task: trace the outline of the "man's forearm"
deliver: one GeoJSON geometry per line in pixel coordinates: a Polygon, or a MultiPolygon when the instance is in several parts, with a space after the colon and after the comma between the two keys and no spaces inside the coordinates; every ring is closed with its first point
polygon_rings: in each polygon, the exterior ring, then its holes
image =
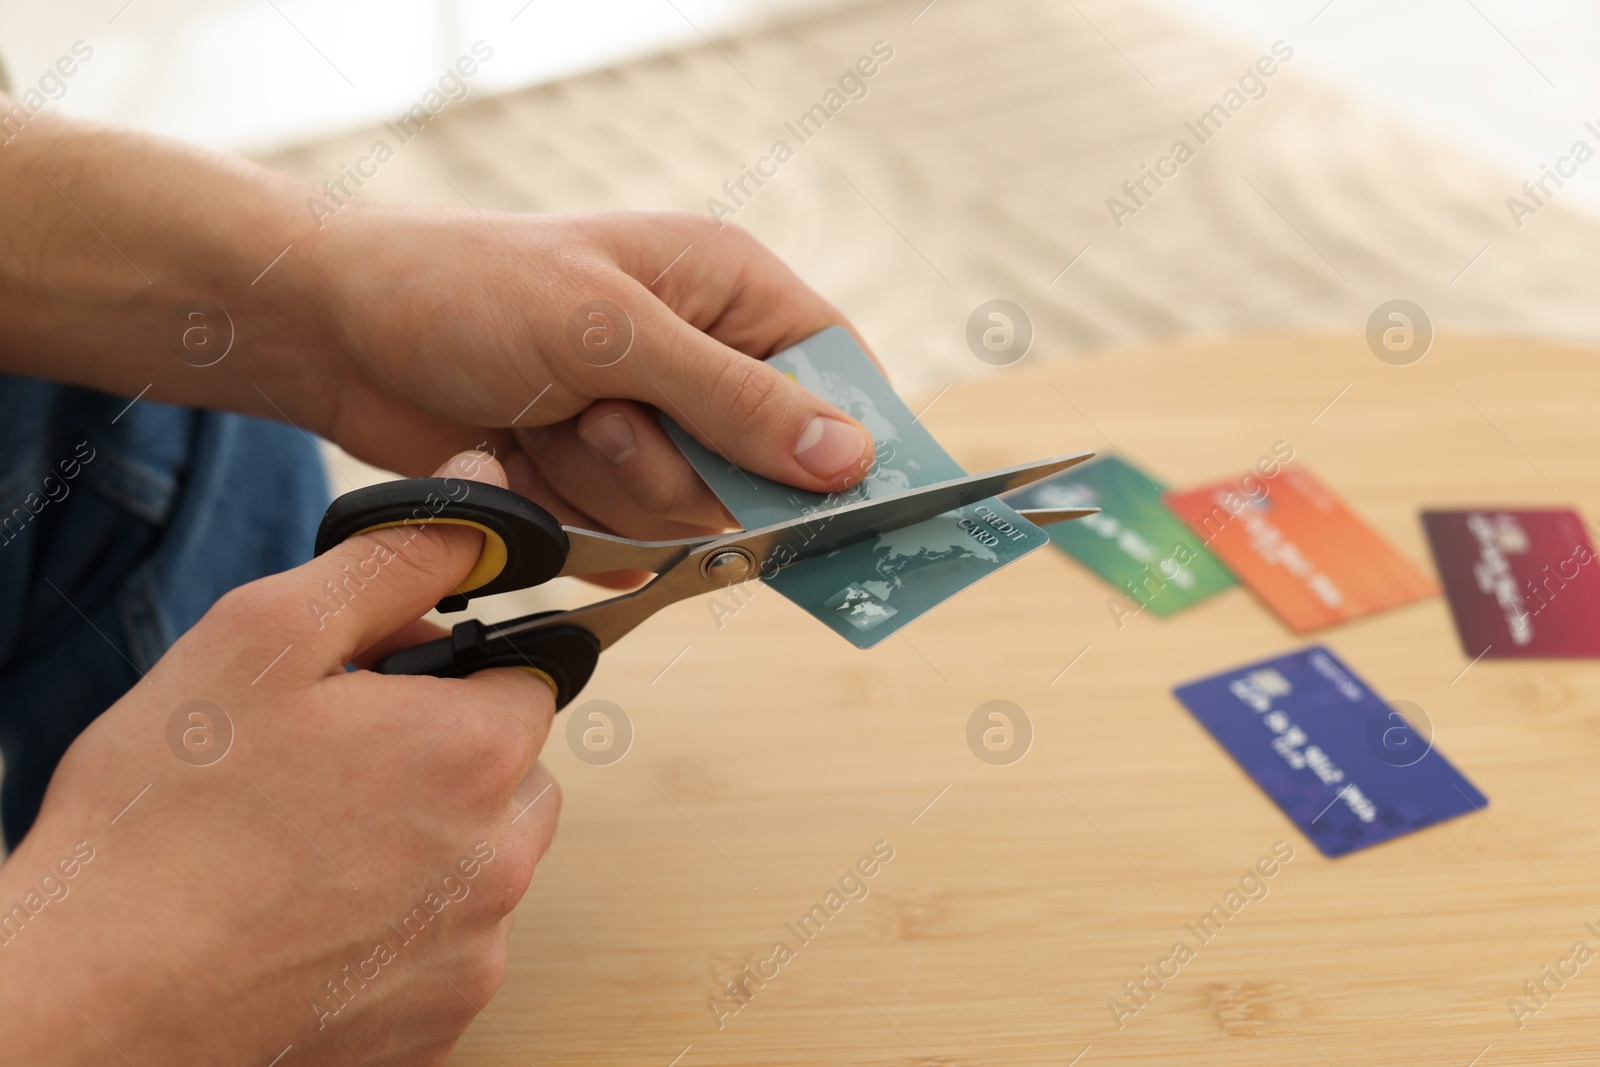
{"type": "MultiPolygon", "coordinates": [[[[40,115],[0,145],[0,223],[0,371],[84,385],[134,397],[148,387],[147,398],[289,419],[319,429],[330,423],[330,336],[314,254],[319,234],[304,212],[305,190],[297,183],[247,163],[151,137],[40,115]],[[184,309],[197,300],[218,305],[227,317],[184,309]]],[[[0,114],[13,104],[0,95],[0,114]]]]}

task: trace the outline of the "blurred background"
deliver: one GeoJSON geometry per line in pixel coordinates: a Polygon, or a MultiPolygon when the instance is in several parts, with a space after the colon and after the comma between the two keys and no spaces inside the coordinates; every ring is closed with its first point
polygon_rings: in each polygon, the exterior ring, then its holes
{"type": "Polygon", "coordinates": [[[1420,303],[1441,332],[1598,337],[1600,165],[1578,164],[1535,205],[1523,190],[1584,140],[1600,150],[1600,72],[1588,52],[1600,9],[1574,1],[1426,0],[1400,6],[1368,0],[614,0],[579,4],[517,0],[71,0],[0,6],[0,56],[21,91],[80,39],[95,50],[52,108],[238,152],[317,183],[340,176],[478,40],[494,50],[467,88],[359,192],[363,198],[544,211],[639,208],[699,211],[782,137],[797,153],[736,215],[857,321],[907,395],[930,396],[957,380],[998,372],[974,357],[964,338],[967,318],[986,299],[1014,300],[1033,320],[1032,360],[1083,354],[1163,337],[1360,328],[1377,304],[1400,297],[1420,303]],[[817,103],[880,40],[894,54],[817,137],[800,146],[783,126],[817,103]],[[1274,45],[1291,56],[1203,146],[1186,126],[1219,102],[1274,45]],[[1123,190],[1183,138],[1196,156],[1136,205],[1123,190]],[[1538,209],[1514,218],[1509,197],[1538,209]],[[1111,197],[1138,210],[1114,214],[1111,197]]]}

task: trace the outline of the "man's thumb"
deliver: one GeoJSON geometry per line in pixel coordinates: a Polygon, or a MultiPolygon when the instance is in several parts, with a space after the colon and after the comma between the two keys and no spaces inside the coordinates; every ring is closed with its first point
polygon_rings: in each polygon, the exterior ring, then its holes
{"type": "Polygon", "coordinates": [[[444,494],[417,501],[421,520],[355,535],[298,569],[312,592],[309,610],[331,669],[348,662],[365,648],[425,614],[442,598],[455,592],[474,566],[483,547],[483,534],[469,526],[425,521],[427,514],[441,510],[446,503],[469,499],[473,482],[507,487],[507,477],[498,460],[486,453],[471,451],[457,454],[433,475],[447,480],[444,494]]]}

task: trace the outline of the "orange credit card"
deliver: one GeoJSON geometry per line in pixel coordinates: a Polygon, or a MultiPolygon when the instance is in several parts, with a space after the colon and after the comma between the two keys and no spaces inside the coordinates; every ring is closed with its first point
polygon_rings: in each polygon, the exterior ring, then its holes
{"type": "Polygon", "coordinates": [[[1437,585],[1357,516],[1335,495],[1304,468],[1285,468],[1274,477],[1225,482],[1166,495],[1165,504],[1188,522],[1203,542],[1294,629],[1306,632],[1437,594],[1437,585]]]}

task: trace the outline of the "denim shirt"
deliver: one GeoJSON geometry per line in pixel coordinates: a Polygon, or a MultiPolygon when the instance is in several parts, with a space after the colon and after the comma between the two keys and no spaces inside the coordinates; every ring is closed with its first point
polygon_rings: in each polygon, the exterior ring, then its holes
{"type": "Polygon", "coordinates": [[[34,819],[47,782],[67,745],[99,714],[131,688],[220,595],[237,585],[305,562],[329,493],[316,445],[292,427],[232,414],[183,408],[26,378],[0,376],[0,748],[7,769],[0,793],[0,817],[8,844],[14,845],[34,819]]]}

